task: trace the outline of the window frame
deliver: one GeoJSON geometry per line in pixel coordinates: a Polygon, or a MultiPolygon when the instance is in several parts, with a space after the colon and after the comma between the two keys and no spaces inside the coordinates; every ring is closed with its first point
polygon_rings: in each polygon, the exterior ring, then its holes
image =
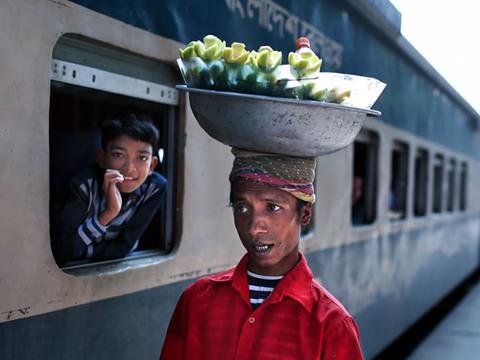
{"type": "Polygon", "coordinates": [[[409,166],[410,156],[410,145],[405,141],[397,139],[394,139],[391,144],[389,191],[388,192],[388,215],[389,221],[403,221],[407,219],[408,213],[409,199],[408,195],[409,187],[409,176],[410,170],[409,166]],[[399,166],[399,171],[401,180],[398,183],[394,178],[394,166],[396,165],[394,160],[395,152],[400,153],[399,166]],[[396,197],[398,205],[397,209],[392,209],[391,199],[392,193],[396,197]],[[395,213],[400,212],[400,216],[395,213]],[[403,182],[404,186],[401,186],[403,182]],[[396,210],[400,208],[400,211],[396,210]]]}
{"type": "MultiPolygon", "coordinates": [[[[68,34],[61,37],[56,44],[52,57],[51,90],[50,105],[58,92],[68,91],[73,98],[80,93],[100,97],[93,100],[101,104],[103,93],[105,99],[123,99],[125,103],[132,103],[154,108],[161,117],[162,129],[159,129],[161,137],[159,148],[163,148],[164,159],[156,168],[162,167],[162,175],[167,179],[168,183],[163,205],[154,217],[161,218],[161,223],[156,223],[154,218],[148,226],[160,225],[162,229],[155,230],[162,234],[157,248],[137,250],[125,257],[110,260],[93,262],[85,260],[69,262],[62,266],[62,270],[76,275],[98,273],[98,268],[128,262],[129,266],[136,260],[161,256],[162,258],[178,249],[182,228],[184,143],[180,137],[184,132],[185,124],[181,117],[179,93],[172,85],[179,80],[179,75],[174,65],[154,60],[120,49],[114,49],[109,45],[74,35],[68,34]],[[82,59],[82,65],[74,62],[76,58],[82,59]],[[131,84],[125,89],[121,88],[121,84],[131,84]],[[141,69],[142,64],[146,69],[141,69]],[[104,55],[105,61],[101,61],[104,55]]],[[[52,223],[52,209],[50,209],[50,223],[52,223]]],[[[91,129],[95,128],[95,124],[89,123],[91,129]]],[[[49,165],[52,172],[52,156],[49,165]]],[[[75,129],[71,127],[70,132],[75,134],[75,129]]],[[[52,127],[52,113],[49,120],[52,127]]],[[[49,135],[52,142],[52,128],[49,135]]],[[[50,149],[51,156],[55,150],[50,149]]],[[[49,199],[52,201],[52,190],[49,199]]]]}
{"type": "Polygon", "coordinates": [[[380,151],[381,141],[380,134],[376,131],[372,129],[367,129],[363,128],[355,139],[352,147],[353,151],[352,162],[352,175],[350,185],[350,192],[352,192],[354,179],[358,174],[358,167],[356,171],[356,145],[360,144],[365,147],[366,159],[368,163],[363,178],[365,180],[363,192],[364,199],[363,204],[365,208],[365,220],[359,224],[354,221],[354,205],[352,202],[352,196],[350,196],[350,225],[354,228],[359,228],[367,226],[371,226],[377,223],[379,218],[379,211],[378,206],[380,181],[379,177],[380,171],[380,151]]]}
{"type": "Polygon", "coordinates": [[[428,201],[428,187],[430,172],[429,164],[430,162],[430,153],[427,147],[420,146],[415,149],[415,155],[413,158],[413,189],[412,194],[413,198],[411,202],[412,206],[412,213],[415,218],[423,218],[427,216],[429,212],[428,201]],[[423,163],[419,162],[423,160],[423,163]]]}
{"type": "Polygon", "coordinates": [[[447,184],[446,205],[446,212],[451,213],[455,212],[457,203],[456,199],[457,195],[457,180],[456,182],[457,174],[457,163],[456,159],[452,157],[448,161],[446,177],[447,184]]]}
{"type": "Polygon", "coordinates": [[[466,212],[468,209],[468,178],[469,174],[468,167],[468,162],[464,161],[463,160],[460,164],[460,168],[459,175],[460,176],[459,183],[459,193],[458,208],[460,212],[466,212]]]}
{"type": "Polygon", "coordinates": [[[434,214],[440,214],[444,212],[445,206],[444,196],[445,178],[445,156],[441,153],[436,153],[433,158],[432,165],[432,190],[431,213],[434,214]]]}

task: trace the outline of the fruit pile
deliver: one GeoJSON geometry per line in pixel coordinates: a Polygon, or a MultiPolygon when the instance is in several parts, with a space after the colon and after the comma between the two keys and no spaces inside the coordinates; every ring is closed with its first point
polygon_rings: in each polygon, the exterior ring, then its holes
{"type": "Polygon", "coordinates": [[[270,46],[262,46],[256,51],[247,51],[245,44],[236,42],[227,47],[225,42],[212,35],[206,35],[202,41],[192,41],[184,48],[179,50],[180,56],[179,65],[183,76],[188,86],[196,88],[281,97],[322,101],[336,103],[345,103],[350,95],[350,90],[341,88],[337,86],[330,86],[320,79],[319,74],[322,61],[310,48],[308,38],[299,38],[296,43],[297,47],[296,52],[290,52],[288,58],[288,65],[282,65],[282,52],[273,50],[270,46]]]}

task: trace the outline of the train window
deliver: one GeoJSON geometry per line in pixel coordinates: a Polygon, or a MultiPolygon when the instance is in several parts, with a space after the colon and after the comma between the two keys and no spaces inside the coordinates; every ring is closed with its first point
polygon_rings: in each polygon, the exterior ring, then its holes
{"type": "Polygon", "coordinates": [[[389,196],[389,217],[391,221],[405,219],[407,206],[407,193],[408,171],[408,146],[406,143],[399,141],[394,141],[391,156],[391,174],[389,196]]]}
{"type": "Polygon", "coordinates": [[[459,195],[460,200],[459,209],[464,212],[467,208],[467,188],[468,172],[468,168],[467,163],[462,163],[460,173],[460,197],[459,195]]]}
{"type": "Polygon", "coordinates": [[[377,180],[378,165],[377,167],[378,159],[379,139],[378,134],[373,132],[364,130],[357,137],[354,143],[353,150],[353,173],[351,193],[351,221],[354,226],[372,224],[376,218],[377,190],[378,178],[377,180]]]}
{"type": "Polygon", "coordinates": [[[427,211],[427,195],[428,173],[428,154],[427,150],[423,149],[417,149],[415,156],[414,179],[414,216],[425,216],[427,211]]]}
{"type": "Polygon", "coordinates": [[[444,163],[444,156],[437,154],[434,159],[433,170],[433,192],[432,213],[439,213],[442,211],[443,199],[443,185],[444,163]]]}
{"type": "MultiPolygon", "coordinates": [[[[176,246],[177,221],[181,207],[177,205],[178,181],[181,157],[179,145],[180,123],[177,117],[178,94],[173,85],[178,81],[176,71],[172,66],[76,37],[67,36],[59,40],[53,54],[50,109],[50,213],[52,248],[57,263],[66,271],[87,268],[93,265],[117,263],[125,259],[129,260],[166,254],[176,246]],[[74,218],[67,209],[77,203],[71,192],[70,183],[75,176],[91,169],[97,173],[101,171],[96,165],[96,152],[100,147],[100,126],[109,117],[133,112],[140,118],[148,118],[160,132],[159,146],[157,154],[159,160],[155,170],[167,180],[168,184],[162,197],[160,206],[146,228],[126,251],[121,247],[106,251],[94,262],[88,259],[87,246],[79,256],[72,258],[70,249],[65,250],[64,245],[67,238],[64,224],[58,224],[59,220],[74,218]]],[[[128,212],[132,208],[132,213],[138,212],[143,194],[136,198],[127,192],[122,195],[126,210],[117,217],[134,218],[128,212]]],[[[114,241],[120,238],[126,221],[111,225],[99,242],[114,241]]],[[[85,222],[86,228],[91,235],[96,230],[94,220],[90,223],[85,222]]],[[[96,190],[102,208],[102,194],[92,185],[92,195],[96,190]]],[[[84,242],[81,232],[77,230],[73,236],[78,232],[84,242]]],[[[109,249],[110,244],[105,243],[105,249],[109,249]]],[[[99,185],[103,178],[100,174],[99,185]]],[[[95,199],[94,194],[88,199],[95,199]]]]}
{"type": "Polygon", "coordinates": [[[447,192],[447,211],[450,212],[454,211],[455,193],[455,188],[456,184],[455,180],[456,174],[456,161],[452,158],[449,163],[449,166],[447,176],[448,187],[447,192]]]}

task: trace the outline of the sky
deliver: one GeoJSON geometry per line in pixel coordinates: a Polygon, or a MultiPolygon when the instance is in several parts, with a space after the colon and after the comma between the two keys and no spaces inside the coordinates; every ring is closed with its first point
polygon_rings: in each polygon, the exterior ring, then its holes
{"type": "Polygon", "coordinates": [[[389,0],[402,14],[402,34],[429,62],[456,90],[480,114],[480,19],[478,15],[480,10],[480,2],[476,0],[389,0]]]}

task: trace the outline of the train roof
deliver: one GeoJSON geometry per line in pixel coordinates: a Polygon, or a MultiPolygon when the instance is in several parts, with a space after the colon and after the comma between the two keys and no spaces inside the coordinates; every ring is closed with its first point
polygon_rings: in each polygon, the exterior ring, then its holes
{"type": "Polygon", "coordinates": [[[401,52],[422,71],[460,106],[471,116],[473,125],[476,129],[480,129],[480,115],[456,90],[421,54],[401,33],[401,14],[389,0],[344,0],[350,5],[366,20],[386,37],[401,52]]]}

